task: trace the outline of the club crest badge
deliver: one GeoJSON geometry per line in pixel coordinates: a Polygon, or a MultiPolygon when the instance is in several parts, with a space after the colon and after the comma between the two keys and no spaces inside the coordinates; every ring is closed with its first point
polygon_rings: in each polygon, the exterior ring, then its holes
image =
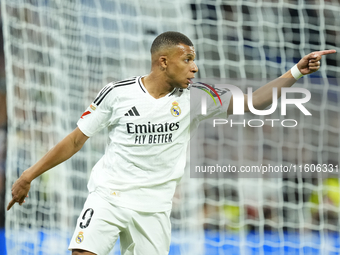
{"type": "Polygon", "coordinates": [[[171,110],[170,110],[172,115],[175,117],[177,117],[181,114],[181,110],[179,106],[178,107],[178,102],[174,101],[172,104],[171,110]]]}
{"type": "Polygon", "coordinates": [[[76,240],[76,243],[80,244],[84,239],[83,232],[79,232],[79,234],[77,236],[75,242],[76,240]]]}

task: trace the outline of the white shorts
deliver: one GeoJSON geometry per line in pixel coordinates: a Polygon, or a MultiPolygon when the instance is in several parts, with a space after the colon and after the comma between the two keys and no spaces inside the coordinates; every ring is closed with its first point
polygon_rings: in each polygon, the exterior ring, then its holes
{"type": "Polygon", "coordinates": [[[76,249],[80,249],[92,252],[98,255],[107,255],[112,249],[120,236],[121,255],[164,255],[169,253],[171,231],[170,216],[170,211],[153,213],[138,212],[130,209],[114,206],[99,196],[97,193],[94,192],[89,194],[82,211],[77,221],[77,225],[69,246],[69,250],[76,249]]]}

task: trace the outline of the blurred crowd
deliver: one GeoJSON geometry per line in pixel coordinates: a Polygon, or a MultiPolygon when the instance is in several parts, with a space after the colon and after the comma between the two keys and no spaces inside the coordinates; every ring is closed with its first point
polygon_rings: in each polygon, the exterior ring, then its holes
{"type": "MultiPolygon", "coordinates": [[[[339,49],[340,32],[339,27],[339,19],[335,18],[339,5],[339,1],[289,1],[269,1],[261,1],[261,6],[244,1],[243,4],[227,2],[220,5],[193,2],[192,7],[198,41],[195,45],[198,50],[198,62],[204,53],[204,60],[199,64],[201,77],[220,77],[251,79],[276,78],[286,71],[304,55],[316,50],[339,49]],[[216,41],[221,43],[216,51],[216,41]],[[202,19],[210,22],[202,23],[202,19]]],[[[259,178],[233,179],[222,178],[204,180],[204,224],[206,229],[251,230],[261,231],[265,230],[320,231],[338,232],[340,219],[340,187],[338,178],[319,178],[315,176],[288,176],[284,178],[263,179],[259,178]]],[[[323,59],[320,71],[312,75],[312,79],[306,79],[299,86],[306,87],[311,92],[313,100],[307,107],[312,113],[313,118],[301,118],[300,110],[288,112],[288,117],[299,121],[297,128],[290,129],[272,128],[268,124],[261,128],[238,127],[232,128],[227,125],[214,134],[211,127],[203,128],[200,134],[205,134],[205,140],[202,144],[204,151],[201,157],[205,159],[204,165],[211,165],[222,153],[227,165],[255,165],[266,164],[277,165],[290,163],[295,164],[307,163],[312,164],[326,163],[335,165],[339,164],[339,141],[340,137],[339,92],[338,83],[340,58],[338,53],[323,59]],[[326,85],[316,79],[321,76],[335,78],[326,85]]],[[[278,114],[272,119],[283,119],[278,114]]],[[[241,89],[246,92],[246,85],[241,89]]]]}
{"type": "Polygon", "coordinates": [[[4,228],[5,212],[4,206],[5,200],[5,174],[6,152],[6,146],[7,122],[6,99],[6,93],[5,70],[4,58],[3,43],[3,36],[2,31],[1,14],[0,16],[0,229],[4,228]]]}

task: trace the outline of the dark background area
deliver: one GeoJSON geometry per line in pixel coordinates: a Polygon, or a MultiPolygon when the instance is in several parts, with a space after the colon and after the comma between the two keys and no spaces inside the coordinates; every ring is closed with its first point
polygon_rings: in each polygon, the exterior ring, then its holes
{"type": "Polygon", "coordinates": [[[6,99],[6,93],[5,72],[4,49],[2,28],[1,13],[0,16],[0,72],[0,229],[4,229],[5,211],[5,173],[6,151],[6,144],[7,122],[6,99]]]}

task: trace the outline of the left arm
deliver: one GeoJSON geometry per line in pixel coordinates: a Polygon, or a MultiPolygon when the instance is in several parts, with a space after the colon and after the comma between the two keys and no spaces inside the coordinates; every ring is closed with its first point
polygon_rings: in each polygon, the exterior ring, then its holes
{"type": "MultiPolygon", "coordinates": [[[[272,103],[272,88],[277,88],[278,98],[281,96],[281,88],[286,87],[291,87],[297,80],[293,76],[290,70],[278,78],[270,82],[256,90],[252,95],[253,97],[253,102],[254,108],[259,110],[264,109],[272,103]]],[[[334,50],[325,50],[323,51],[313,52],[305,56],[297,63],[297,67],[301,74],[305,75],[310,74],[317,71],[320,67],[320,61],[323,55],[331,54],[337,52],[334,50]]],[[[233,105],[232,100],[234,99],[231,98],[228,109],[228,114],[232,114],[233,110],[233,105]]],[[[245,111],[249,111],[248,105],[247,101],[248,101],[247,95],[244,95],[245,111]]]]}

